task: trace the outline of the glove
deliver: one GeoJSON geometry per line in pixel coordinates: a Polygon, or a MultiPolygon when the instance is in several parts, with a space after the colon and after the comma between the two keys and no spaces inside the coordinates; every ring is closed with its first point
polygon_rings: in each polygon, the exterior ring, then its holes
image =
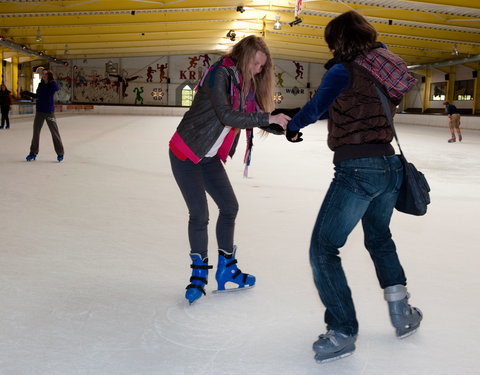
{"type": "Polygon", "coordinates": [[[267,132],[277,135],[281,135],[285,132],[281,125],[273,123],[267,126],[261,127],[259,128],[267,132]]]}
{"type": "Polygon", "coordinates": [[[289,142],[295,143],[303,141],[303,138],[301,138],[303,134],[302,132],[298,131],[292,131],[287,128],[286,133],[286,137],[289,142]],[[298,137],[294,140],[292,139],[296,137],[296,136],[298,137]]]}
{"type": "Polygon", "coordinates": [[[298,108],[278,108],[271,112],[272,115],[274,115],[282,113],[292,118],[300,111],[300,107],[296,107],[298,108]]]}

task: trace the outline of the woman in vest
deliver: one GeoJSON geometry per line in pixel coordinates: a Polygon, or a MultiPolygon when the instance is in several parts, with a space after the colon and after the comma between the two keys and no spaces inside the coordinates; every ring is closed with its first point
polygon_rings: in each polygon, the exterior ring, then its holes
{"type": "Polygon", "coordinates": [[[378,280],[389,306],[390,317],[398,337],[405,337],[413,333],[419,326],[423,315],[420,310],[409,305],[405,274],[399,260],[389,227],[390,221],[403,178],[402,165],[391,145],[393,134],[376,89],[376,84],[389,96],[392,112],[404,94],[414,85],[415,80],[408,72],[405,63],[397,56],[387,50],[383,44],[376,42],[377,32],[359,13],[351,11],[341,15],[330,21],[325,30],[325,39],[334,57],[326,66],[327,71],[315,95],[288,124],[287,139],[294,142],[302,140],[300,129],[321,119],[328,118],[328,146],[334,153],[333,159],[335,174],[321,207],[313,231],[310,248],[310,258],[314,281],[321,299],[326,308],[325,319],[327,330],[313,345],[316,361],[323,362],[343,357],[353,353],[358,332],[358,324],[351,294],[342,266],[339,251],[356,225],[361,221],[364,233],[364,243],[374,264],[378,280]]]}
{"type": "Polygon", "coordinates": [[[249,36],[244,38],[234,46],[230,54],[222,58],[207,70],[196,88],[197,92],[190,109],[184,116],[170,142],[170,157],[173,174],[189,210],[188,232],[192,273],[185,297],[191,304],[205,294],[208,272],[213,267],[208,264],[208,235],[207,228],[209,217],[206,192],[212,197],[219,209],[219,215],[216,225],[216,234],[219,251],[216,279],[219,291],[229,290],[228,285],[235,284],[235,289],[252,287],[255,283],[255,277],[240,271],[236,265],[236,248],[234,244],[234,226],[238,208],[238,203],[223,165],[228,156],[233,156],[241,130],[245,128],[247,136],[247,150],[245,158],[248,167],[254,127],[278,134],[282,134],[290,117],[284,114],[273,115],[269,112],[273,109],[273,65],[268,48],[261,37],[249,36]]]}

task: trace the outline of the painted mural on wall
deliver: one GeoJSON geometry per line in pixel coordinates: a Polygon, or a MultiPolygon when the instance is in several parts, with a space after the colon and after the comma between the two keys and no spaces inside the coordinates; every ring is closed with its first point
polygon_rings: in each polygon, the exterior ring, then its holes
{"type": "Polygon", "coordinates": [[[56,77],[56,81],[60,89],[58,93],[57,94],[57,100],[62,103],[66,103],[70,102],[71,98],[72,81],[72,77],[66,72],[58,71],[56,77]]]}
{"type": "MultiPolygon", "coordinates": [[[[186,86],[189,90],[196,85],[204,73],[221,56],[207,53],[196,55],[107,59],[86,59],[72,60],[69,66],[56,66],[52,67],[61,89],[57,96],[58,101],[62,103],[120,104],[139,106],[144,105],[169,105],[178,106],[185,102],[182,98],[182,89],[186,86]]],[[[309,82],[314,88],[318,85],[324,72],[320,65],[288,60],[274,60],[275,69],[274,76],[274,82],[276,86],[274,100],[277,106],[293,107],[303,105],[314,94],[314,89],[310,89],[309,82]]]]}

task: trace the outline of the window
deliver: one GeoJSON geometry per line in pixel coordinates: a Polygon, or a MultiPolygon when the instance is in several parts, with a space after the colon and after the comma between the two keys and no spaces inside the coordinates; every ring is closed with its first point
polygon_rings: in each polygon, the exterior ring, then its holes
{"type": "Polygon", "coordinates": [[[465,80],[455,81],[454,90],[454,100],[463,101],[469,101],[473,100],[474,85],[474,81],[473,79],[471,80],[465,80]]]}
{"type": "Polygon", "coordinates": [[[188,107],[191,106],[193,99],[193,89],[188,85],[187,85],[182,89],[181,96],[181,105],[184,106],[188,107]]]}
{"type": "Polygon", "coordinates": [[[435,101],[444,101],[446,98],[446,82],[437,82],[431,84],[431,95],[430,100],[435,101]]]}

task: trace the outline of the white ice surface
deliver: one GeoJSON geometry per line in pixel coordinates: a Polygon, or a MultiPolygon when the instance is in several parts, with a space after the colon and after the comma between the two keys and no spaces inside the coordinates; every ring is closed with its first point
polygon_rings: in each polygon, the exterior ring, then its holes
{"type": "MultiPolygon", "coordinates": [[[[77,115],[58,119],[65,146],[65,162],[57,163],[48,128],[42,130],[40,154],[35,162],[25,162],[32,131],[32,119],[12,120],[12,129],[0,131],[0,375],[110,375],[245,374],[426,375],[479,374],[480,301],[480,235],[480,132],[465,130],[463,143],[447,144],[448,129],[402,126],[398,130],[406,154],[427,176],[432,188],[432,203],[426,216],[418,218],[395,212],[391,227],[408,280],[412,303],[424,311],[424,320],[418,333],[404,340],[396,339],[388,318],[387,308],[359,229],[355,229],[341,253],[356,305],[361,330],[354,356],[322,365],[314,362],[311,344],[324,329],[322,307],[313,284],[308,259],[309,237],[321,202],[332,177],[332,153],[327,149],[325,122],[320,122],[304,130],[305,142],[292,145],[279,136],[256,137],[249,179],[242,178],[243,140],[236,155],[226,166],[241,206],[235,231],[240,269],[257,276],[257,286],[249,291],[226,294],[210,294],[216,286],[212,272],[207,295],[190,307],[183,298],[189,275],[186,207],[169,169],[167,143],[180,119],[175,117],[77,115]]],[[[216,243],[213,231],[218,209],[211,203],[211,263],[216,264],[216,243]]]]}

